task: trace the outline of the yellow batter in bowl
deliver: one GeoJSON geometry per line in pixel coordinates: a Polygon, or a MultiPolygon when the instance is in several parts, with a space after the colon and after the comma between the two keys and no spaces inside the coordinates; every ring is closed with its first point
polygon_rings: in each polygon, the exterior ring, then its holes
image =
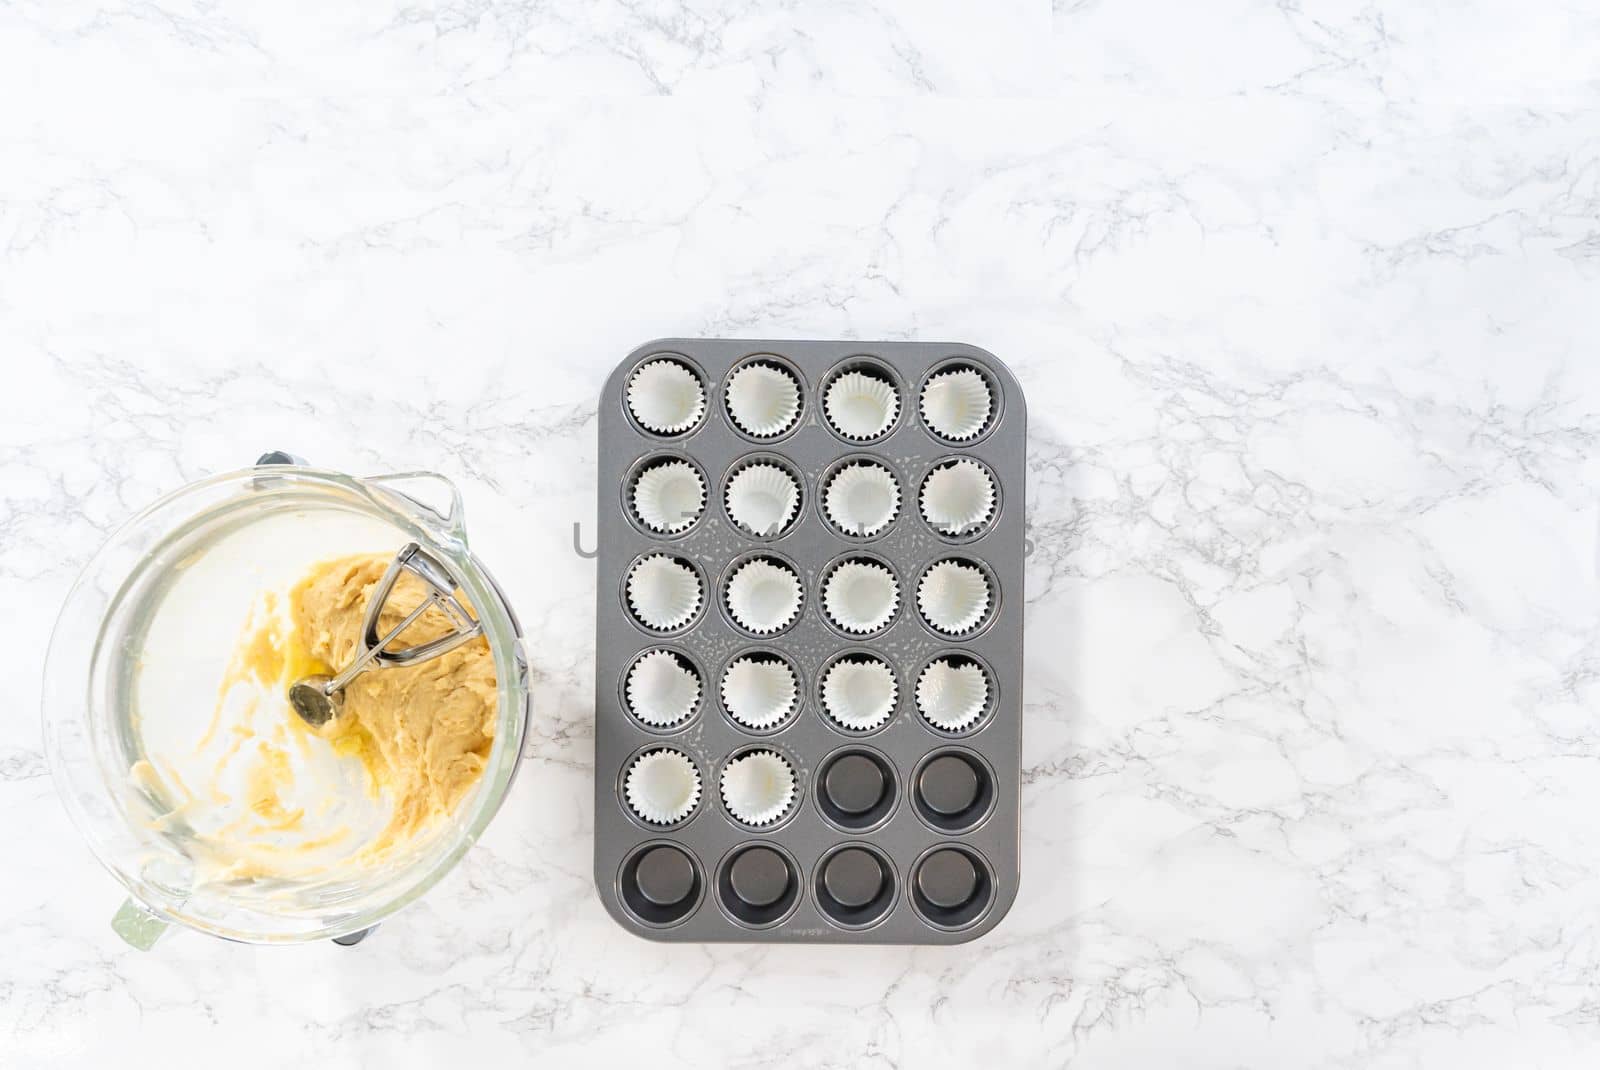
{"type": "MultiPolygon", "coordinates": [[[[318,731],[336,747],[358,753],[377,785],[391,796],[394,813],[385,832],[365,849],[380,852],[452,811],[479,780],[494,740],[497,682],[487,640],[478,635],[453,651],[413,666],[369,671],[349,682],[341,713],[318,731]]],[[[369,555],[339,559],[319,565],[291,591],[290,663],[306,655],[326,673],[351,663],[359,653],[364,614],[373,589],[390,564],[389,558],[369,555]]],[[[379,632],[387,632],[428,596],[425,586],[413,575],[402,572],[379,618],[379,632]]],[[[397,639],[402,646],[426,642],[454,631],[454,625],[440,609],[429,609],[397,639]]]]}
{"type": "MultiPolygon", "coordinates": [[[[339,715],[316,729],[301,720],[283,697],[291,683],[313,673],[331,674],[360,654],[366,608],[392,557],[366,553],[318,563],[288,592],[287,605],[275,592],[263,592],[221,682],[216,715],[195,748],[209,772],[197,793],[173,761],[140,761],[131,774],[183,801],[162,821],[185,821],[202,844],[201,859],[210,880],[304,879],[350,863],[381,863],[453,812],[480,780],[495,739],[497,689],[492,653],[483,635],[417,665],[368,670],[346,685],[339,715]],[[387,819],[355,826],[338,818],[350,760],[360,762],[366,796],[382,804],[387,819]]],[[[403,571],[383,607],[378,631],[387,633],[427,598],[428,589],[417,577],[403,571]]],[[[395,640],[397,648],[426,642],[455,630],[452,621],[437,607],[427,610],[395,640]]]]}

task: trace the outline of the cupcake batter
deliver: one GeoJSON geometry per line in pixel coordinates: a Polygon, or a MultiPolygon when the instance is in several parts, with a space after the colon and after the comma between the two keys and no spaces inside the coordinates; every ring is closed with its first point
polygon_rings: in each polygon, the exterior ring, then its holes
{"type": "MultiPolygon", "coordinates": [[[[443,655],[410,667],[373,669],[358,676],[346,687],[341,714],[315,731],[341,751],[358,754],[376,784],[392,798],[394,811],[387,829],[365,849],[381,853],[452,811],[478,782],[493,744],[497,704],[496,676],[487,640],[481,635],[443,655]]],[[[369,597],[391,561],[386,555],[366,555],[339,559],[316,566],[290,593],[290,661],[307,656],[330,673],[351,663],[360,651],[361,632],[369,597]]],[[[415,576],[402,572],[380,617],[379,633],[383,635],[426,598],[427,589],[415,576]]],[[[432,608],[396,640],[401,648],[437,638],[454,629],[443,612],[432,608]]]]}
{"type": "MultiPolygon", "coordinates": [[[[329,877],[351,865],[381,863],[457,808],[478,784],[493,745],[497,710],[496,676],[487,640],[480,635],[449,652],[412,666],[369,669],[348,684],[338,717],[315,729],[296,716],[285,697],[291,683],[315,672],[331,675],[356,659],[368,600],[392,559],[388,554],[343,557],[314,565],[285,596],[264,591],[240,638],[219,688],[216,712],[189,754],[156,754],[130,769],[133,781],[172,802],[157,823],[187,829],[207,881],[329,877]]],[[[427,597],[423,582],[403,571],[380,616],[379,631],[383,635],[427,597]]],[[[431,608],[396,639],[395,648],[429,641],[453,629],[444,612],[431,608]]]]}

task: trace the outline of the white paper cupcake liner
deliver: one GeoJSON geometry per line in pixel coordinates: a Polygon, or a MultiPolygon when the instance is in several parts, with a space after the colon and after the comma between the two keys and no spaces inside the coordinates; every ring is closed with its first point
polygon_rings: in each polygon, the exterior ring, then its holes
{"type": "Polygon", "coordinates": [[[801,495],[800,486],[791,474],[775,464],[753,462],[738,470],[729,481],[726,490],[726,503],[729,514],[735,524],[748,533],[760,536],[776,536],[790,524],[797,513],[801,495]]]}
{"type": "Polygon", "coordinates": [[[764,730],[781,723],[794,709],[798,693],[798,682],[788,664],[775,657],[745,656],[737,659],[728,666],[721,683],[721,691],[724,708],[735,721],[751,729],[764,730]]]}
{"type": "Polygon", "coordinates": [[[729,413],[735,423],[748,434],[757,437],[774,437],[786,431],[798,416],[800,405],[800,385],[791,374],[775,365],[754,362],[741,368],[730,377],[725,391],[729,413]]]}
{"type": "Polygon", "coordinates": [[[825,674],[822,691],[824,710],[831,719],[847,729],[862,731],[874,730],[886,723],[893,712],[897,697],[897,685],[892,671],[887,664],[873,656],[853,656],[836,661],[825,674]]]}
{"type": "Polygon", "coordinates": [[[672,534],[685,530],[697,520],[704,507],[706,495],[704,482],[694,466],[684,461],[670,460],[651,465],[638,476],[632,491],[632,504],[636,517],[654,532],[672,534]]]}
{"type": "Polygon", "coordinates": [[[868,537],[877,534],[893,521],[899,510],[900,492],[896,479],[886,467],[869,462],[858,462],[839,469],[830,479],[824,493],[824,507],[831,522],[845,533],[868,537]]]}
{"type": "Polygon", "coordinates": [[[858,371],[850,371],[840,375],[831,382],[824,396],[824,412],[831,425],[846,438],[862,441],[877,437],[892,428],[899,411],[899,395],[892,383],[876,375],[858,371]]]}
{"type": "Polygon", "coordinates": [[[646,753],[635,759],[625,774],[624,793],[629,807],[638,817],[652,824],[667,825],[683,820],[694,810],[701,793],[701,780],[698,770],[687,756],[675,750],[664,749],[646,753]]]}
{"type": "Polygon", "coordinates": [[[916,688],[916,704],[921,715],[933,726],[951,732],[961,731],[975,723],[983,711],[988,700],[988,681],[984,670],[975,663],[956,664],[947,658],[940,658],[929,664],[919,678],[916,688]]]}
{"type": "Polygon", "coordinates": [[[699,420],[705,406],[705,394],[698,377],[686,366],[671,359],[659,359],[645,363],[634,372],[628,383],[626,393],[627,404],[637,422],[648,430],[661,434],[676,434],[688,430],[699,420]]]}
{"type": "Polygon", "coordinates": [[[967,459],[961,459],[934,469],[925,479],[922,487],[920,504],[922,515],[929,525],[942,532],[952,535],[967,534],[987,522],[993,511],[996,498],[993,480],[982,465],[967,459]]]}
{"type": "Polygon", "coordinates": [[[727,608],[736,622],[752,633],[767,634],[780,630],[792,621],[800,610],[802,597],[799,579],[788,567],[768,559],[758,558],[746,562],[731,576],[727,591],[727,608]]]}
{"type": "Polygon", "coordinates": [[[763,750],[747,753],[728,762],[721,773],[720,788],[723,801],[730,814],[747,825],[760,826],[770,824],[784,816],[792,805],[796,794],[796,776],[788,761],[775,752],[763,750]]]}
{"type": "Polygon", "coordinates": [[[923,418],[928,427],[946,439],[959,442],[976,436],[987,424],[992,406],[992,399],[988,385],[981,374],[969,368],[960,368],[935,375],[924,386],[920,403],[923,418]]]}
{"type": "Polygon", "coordinates": [[[831,620],[846,631],[858,634],[872,633],[886,626],[894,617],[899,604],[899,586],[892,571],[876,563],[865,561],[846,561],[832,570],[825,579],[823,598],[824,608],[831,620]]]}
{"type": "Polygon", "coordinates": [[[699,701],[701,686],[700,677],[669,650],[653,650],[638,659],[628,673],[625,690],[629,710],[640,722],[653,727],[670,727],[689,719],[699,701]]]}
{"type": "Polygon", "coordinates": [[[977,626],[987,613],[990,597],[988,581],[980,569],[951,560],[936,563],[924,573],[918,585],[917,604],[925,620],[936,630],[953,635],[964,633],[977,626]]]}
{"type": "Polygon", "coordinates": [[[702,596],[698,576],[690,567],[665,554],[653,554],[638,561],[630,571],[627,581],[627,599],[635,617],[648,628],[665,631],[681,627],[694,617],[702,596]]]}

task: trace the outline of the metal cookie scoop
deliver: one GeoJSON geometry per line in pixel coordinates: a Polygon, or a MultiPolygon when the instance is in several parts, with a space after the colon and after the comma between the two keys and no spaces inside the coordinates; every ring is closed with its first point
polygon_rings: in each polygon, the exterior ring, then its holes
{"type": "Polygon", "coordinates": [[[401,548],[374,590],[365,609],[361,653],[337,675],[312,674],[290,685],[287,698],[297,714],[310,726],[319,727],[338,716],[342,707],[344,687],[368,668],[403,667],[426,661],[448,652],[480,634],[482,627],[455,595],[455,584],[445,566],[413,542],[401,548]],[[430,589],[427,597],[381,638],[377,635],[380,615],[402,570],[412,573],[430,589]],[[435,639],[396,650],[388,647],[430,608],[436,606],[450,618],[455,630],[435,639]]]}

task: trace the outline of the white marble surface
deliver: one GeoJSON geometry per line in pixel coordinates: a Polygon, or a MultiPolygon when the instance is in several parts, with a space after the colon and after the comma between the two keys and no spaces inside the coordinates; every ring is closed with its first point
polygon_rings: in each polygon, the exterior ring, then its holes
{"type": "Polygon", "coordinates": [[[8,702],[0,727],[0,1065],[392,1067],[683,1063],[698,1066],[1486,1067],[1591,1065],[1600,1037],[1600,589],[1600,12],[1584,0],[1460,4],[1019,0],[894,5],[461,0],[430,4],[0,0],[0,676],[8,702]],[[611,365],[640,340],[667,334],[956,338],[999,352],[1027,384],[1032,418],[1023,894],[1008,921],[980,944],[940,950],[656,946],[623,934],[600,909],[589,880],[593,571],[569,551],[571,520],[592,517],[596,392],[611,365]],[[154,496],[271,445],[360,472],[432,466],[464,485],[475,546],[507,584],[538,649],[535,729],[511,804],[455,875],[361,948],[254,949],[179,934],[146,955],[123,949],[105,923],[118,897],[57,806],[43,761],[36,709],[48,624],[75,570],[115,523],[154,496]]]}

